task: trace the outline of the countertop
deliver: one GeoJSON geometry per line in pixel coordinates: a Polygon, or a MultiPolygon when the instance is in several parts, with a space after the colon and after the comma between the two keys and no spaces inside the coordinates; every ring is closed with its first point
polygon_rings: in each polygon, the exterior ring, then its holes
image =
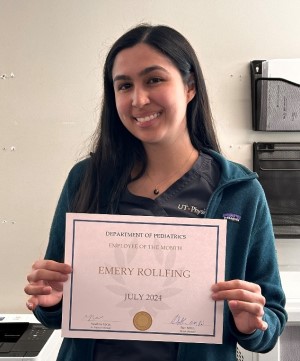
{"type": "Polygon", "coordinates": [[[300,324],[300,271],[281,271],[280,273],[281,275],[282,285],[285,292],[287,301],[286,304],[286,308],[288,315],[288,323],[300,324]]]}

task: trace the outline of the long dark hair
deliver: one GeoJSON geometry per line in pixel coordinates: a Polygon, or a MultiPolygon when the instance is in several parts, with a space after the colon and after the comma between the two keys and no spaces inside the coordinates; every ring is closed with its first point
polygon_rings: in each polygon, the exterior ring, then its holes
{"type": "Polygon", "coordinates": [[[145,43],[159,51],[170,59],[180,72],[185,83],[189,80],[192,73],[195,84],[196,94],[187,106],[187,125],[190,138],[193,145],[197,150],[211,149],[220,151],[213,124],[206,87],[197,56],[188,41],[178,32],[170,27],[161,25],[153,26],[146,24],[142,24],[130,30],[120,37],[112,46],[107,56],[103,71],[104,91],[100,121],[95,133],[90,164],[84,176],[74,201],[73,210],[77,212],[100,213],[116,213],[120,196],[130,180],[132,168],[138,161],[142,166],[141,176],[146,167],[146,155],[142,143],[125,128],[119,118],[116,107],[112,75],[112,70],[116,56],[124,49],[132,47],[139,43],[145,43]]]}

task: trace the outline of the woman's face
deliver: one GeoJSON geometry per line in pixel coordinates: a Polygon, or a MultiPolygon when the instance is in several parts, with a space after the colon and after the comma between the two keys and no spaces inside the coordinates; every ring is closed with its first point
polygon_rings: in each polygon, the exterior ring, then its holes
{"type": "Polygon", "coordinates": [[[179,71],[173,64],[169,58],[148,45],[142,43],[129,48],[122,50],[117,56],[114,63],[112,73],[116,103],[116,107],[120,118],[123,124],[128,130],[132,134],[143,142],[145,146],[148,144],[174,144],[178,141],[181,141],[183,136],[188,136],[186,124],[186,114],[187,104],[191,101],[195,94],[193,82],[191,86],[185,84],[179,71]]]}

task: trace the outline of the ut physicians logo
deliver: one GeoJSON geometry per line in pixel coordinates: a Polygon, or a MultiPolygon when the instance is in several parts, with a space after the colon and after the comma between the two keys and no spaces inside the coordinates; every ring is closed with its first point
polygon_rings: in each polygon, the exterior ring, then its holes
{"type": "Polygon", "coordinates": [[[206,212],[206,209],[199,209],[195,206],[186,204],[178,204],[178,209],[182,210],[195,214],[199,216],[204,216],[206,212]]]}

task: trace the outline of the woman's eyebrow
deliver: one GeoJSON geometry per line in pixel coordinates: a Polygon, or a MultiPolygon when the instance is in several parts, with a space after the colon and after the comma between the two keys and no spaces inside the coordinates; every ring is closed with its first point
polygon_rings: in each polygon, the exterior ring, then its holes
{"type": "MultiPolygon", "coordinates": [[[[158,65],[154,65],[149,67],[148,67],[144,69],[140,72],[138,74],[139,76],[143,76],[148,74],[152,72],[153,71],[159,70],[164,72],[167,73],[169,72],[163,67],[158,65]]],[[[113,82],[115,82],[121,80],[129,80],[131,79],[130,76],[124,75],[117,75],[113,78],[113,82]]]]}
{"type": "Polygon", "coordinates": [[[141,75],[145,75],[153,71],[158,70],[166,72],[164,73],[168,73],[168,71],[163,67],[158,65],[154,65],[149,67],[148,67],[142,70],[139,74],[141,77],[141,75]]]}
{"type": "Polygon", "coordinates": [[[127,80],[125,81],[132,79],[128,76],[124,75],[117,75],[113,78],[113,82],[115,82],[121,80],[127,80]]]}

